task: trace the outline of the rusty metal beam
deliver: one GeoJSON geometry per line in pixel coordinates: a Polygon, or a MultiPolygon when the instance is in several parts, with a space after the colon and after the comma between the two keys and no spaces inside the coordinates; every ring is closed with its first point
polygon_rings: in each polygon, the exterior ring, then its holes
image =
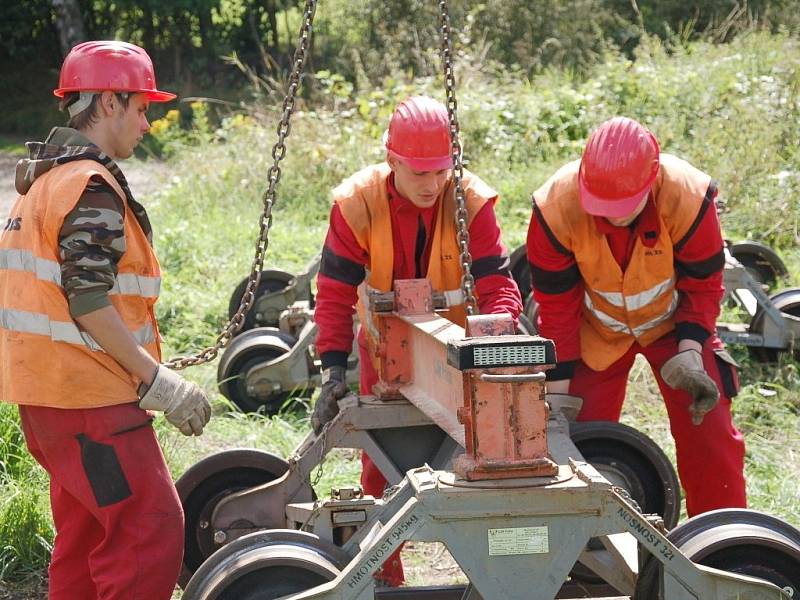
{"type": "Polygon", "coordinates": [[[426,280],[395,281],[393,300],[384,292],[371,303],[370,325],[374,326],[380,342],[372,348],[380,380],[373,390],[379,398],[388,399],[402,395],[467,450],[454,466],[455,471],[467,479],[491,479],[551,475],[558,469],[548,456],[546,431],[547,411],[544,401],[544,374],[539,371],[556,360],[552,341],[532,336],[515,336],[510,315],[486,315],[468,318],[469,337],[463,328],[436,314],[430,282],[426,280]]]}

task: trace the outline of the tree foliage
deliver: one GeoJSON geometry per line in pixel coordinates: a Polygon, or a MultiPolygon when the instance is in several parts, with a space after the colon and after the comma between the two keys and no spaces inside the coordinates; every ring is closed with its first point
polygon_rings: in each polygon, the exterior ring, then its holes
{"type": "MultiPolygon", "coordinates": [[[[470,30],[472,43],[487,44],[489,54],[507,64],[514,63],[529,71],[553,64],[581,67],[598,55],[604,43],[629,44],[639,38],[640,26],[662,37],[678,32],[697,33],[724,24],[731,15],[778,24],[793,16],[792,0],[667,0],[637,4],[636,0],[495,0],[482,2],[450,0],[455,27],[470,30]]],[[[119,38],[141,43],[152,53],[167,79],[178,80],[204,73],[214,78],[219,56],[236,52],[246,63],[268,69],[270,64],[284,64],[293,42],[303,3],[299,0],[77,0],[87,38],[119,38]]],[[[345,57],[353,50],[378,58],[377,63],[413,67],[425,62],[428,49],[436,46],[437,2],[430,0],[360,0],[324,0],[318,3],[318,44],[331,52],[315,59],[321,68],[345,57]]],[[[34,57],[56,67],[61,59],[57,36],[57,13],[51,0],[2,1],[4,18],[0,23],[0,66],[7,67],[15,60],[34,57]]]]}
{"type": "MultiPolygon", "coordinates": [[[[671,43],[682,44],[701,34],[719,41],[729,41],[741,27],[795,28],[800,21],[792,0],[665,0],[654,2],[621,0],[449,0],[456,47],[529,78],[553,66],[584,74],[612,46],[632,55],[645,31],[671,43]]],[[[159,82],[185,95],[242,87],[243,79],[231,63],[247,68],[254,77],[282,81],[292,56],[303,7],[303,0],[69,0],[69,5],[78,8],[84,34],[88,39],[122,39],[143,45],[154,59],[159,82]]],[[[399,74],[428,75],[438,71],[438,3],[434,0],[323,0],[319,1],[309,70],[339,73],[359,89],[399,74]]],[[[13,98],[11,109],[23,115],[30,110],[30,97],[55,84],[64,52],[58,40],[68,24],[57,6],[65,0],[2,0],[4,19],[0,20],[0,79],[13,98]]],[[[10,125],[0,117],[0,129],[10,125]]],[[[38,120],[32,113],[27,122],[38,120]]]]}

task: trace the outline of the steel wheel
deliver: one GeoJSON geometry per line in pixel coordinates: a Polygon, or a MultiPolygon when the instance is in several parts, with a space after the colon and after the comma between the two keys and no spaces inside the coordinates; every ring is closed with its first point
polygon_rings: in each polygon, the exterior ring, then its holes
{"type": "MultiPolygon", "coordinates": [[[[611,422],[570,422],[570,437],[586,461],[594,467],[613,484],[625,489],[639,506],[642,513],[655,513],[661,515],[667,527],[671,529],[678,521],[680,509],[680,486],[672,464],[660,448],[646,435],[628,426],[611,422]]],[[[587,583],[603,583],[603,579],[581,563],[576,563],[570,574],[574,580],[587,583]]],[[[600,541],[593,538],[587,544],[594,551],[603,547],[600,541]]]]}
{"type": "MultiPolygon", "coordinates": [[[[797,597],[800,592],[800,531],[778,518],[755,511],[743,509],[721,509],[693,517],[673,530],[667,537],[690,559],[700,564],[739,574],[761,578],[772,583],[785,590],[790,597],[797,597]]],[[[638,600],[663,600],[661,593],[662,564],[649,555],[641,569],[634,598],[638,600]]]]}
{"type": "MultiPolygon", "coordinates": [[[[254,294],[255,300],[267,293],[279,291],[283,289],[294,279],[294,275],[284,271],[275,269],[262,270],[258,286],[254,294]]],[[[256,319],[256,312],[252,306],[245,317],[244,323],[240,331],[240,334],[248,330],[261,326],[265,326],[278,327],[277,319],[273,318],[269,318],[263,322],[256,319]]],[[[228,310],[228,318],[231,319],[238,309],[244,294],[249,278],[244,278],[237,286],[230,298],[228,310]]]]}
{"type": "MultiPolygon", "coordinates": [[[[772,295],[770,298],[777,309],[784,313],[796,317],[800,317],[800,288],[790,288],[772,295]]],[[[748,350],[753,358],[760,362],[777,362],[781,351],[773,348],[766,348],[762,347],[748,346],[748,350]]],[[[749,328],[750,333],[763,333],[765,315],[763,309],[759,308],[756,312],[751,321],[749,328]]],[[[800,343],[796,343],[794,349],[793,354],[794,360],[800,360],[800,343]]]]}
{"type": "MultiPolygon", "coordinates": [[[[278,456],[254,449],[234,449],[209,456],[189,468],[175,483],[185,515],[185,536],[183,565],[179,581],[181,586],[185,586],[196,569],[220,547],[213,540],[213,528],[209,526],[212,513],[221,500],[232,493],[272,481],[282,476],[288,469],[288,463],[278,456]]],[[[299,502],[314,500],[313,490],[308,485],[292,500],[299,502]]],[[[273,527],[282,526],[286,523],[273,523],[273,527]]],[[[243,525],[247,526],[246,519],[243,515],[243,525]]]]}
{"type": "Polygon", "coordinates": [[[674,527],[679,517],[680,507],[680,484],[671,462],[658,445],[643,433],[623,424],[608,422],[572,422],[570,426],[570,437],[587,462],[591,464],[612,483],[626,489],[639,506],[642,513],[661,515],[667,528],[674,527]]]}
{"type": "Polygon", "coordinates": [[[774,286],[779,280],[785,278],[788,273],[787,269],[781,258],[770,246],[757,242],[742,242],[731,245],[729,249],[732,256],[738,260],[755,279],[769,288],[774,286]]]}
{"type": "MultiPolygon", "coordinates": [[[[253,395],[247,390],[246,375],[251,368],[261,363],[276,359],[290,351],[296,342],[294,337],[275,328],[261,327],[249,331],[235,338],[224,352],[218,367],[218,383],[220,392],[244,412],[256,412],[260,410],[269,415],[278,414],[292,395],[292,390],[275,391],[265,398],[253,395]]],[[[313,387],[307,386],[299,393],[294,395],[309,398],[313,392],[313,387]]]]}
{"type": "Polygon", "coordinates": [[[199,568],[187,586],[183,596],[184,600],[269,600],[310,589],[334,579],[349,561],[349,557],[339,548],[308,533],[290,530],[271,530],[247,535],[236,540],[215,554],[199,568]]]}

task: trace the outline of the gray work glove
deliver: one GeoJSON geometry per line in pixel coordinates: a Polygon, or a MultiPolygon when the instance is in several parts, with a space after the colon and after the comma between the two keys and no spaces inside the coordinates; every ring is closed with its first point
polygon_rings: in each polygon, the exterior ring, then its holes
{"type": "Polygon", "coordinates": [[[316,401],[311,418],[312,427],[315,433],[319,435],[325,424],[332,420],[339,412],[338,400],[344,397],[348,392],[348,388],[345,382],[345,377],[346,369],[342,366],[334,365],[322,371],[322,387],[319,396],[316,401]]]}
{"type": "Polygon", "coordinates": [[[150,386],[140,398],[139,407],[145,410],[153,410],[162,411],[169,422],[180,430],[183,434],[188,436],[201,434],[204,426],[209,420],[211,415],[211,409],[205,393],[195,384],[186,380],[177,373],[169,369],[163,365],[159,365],[155,378],[150,386]]]}
{"type": "Polygon", "coordinates": [[[664,364],[660,371],[662,378],[670,387],[688,392],[693,401],[689,408],[692,418],[692,424],[697,425],[702,423],[705,414],[712,410],[718,402],[720,396],[718,387],[705,371],[701,354],[696,350],[687,350],[678,353],[664,364]]]}
{"type": "Polygon", "coordinates": [[[580,411],[583,401],[581,397],[563,393],[545,393],[545,400],[548,404],[552,412],[561,412],[569,422],[574,421],[580,411]]]}

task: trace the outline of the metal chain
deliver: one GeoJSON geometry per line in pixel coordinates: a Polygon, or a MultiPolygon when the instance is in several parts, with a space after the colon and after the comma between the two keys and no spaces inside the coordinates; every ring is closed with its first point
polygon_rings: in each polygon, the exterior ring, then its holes
{"type": "Polygon", "coordinates": [[[467,315],[477,314],[478,310],[475,295],[475,281],[471,272],[472,258],[469,249],[470,238],[468,228],[468,216],[462,182],[463,178],[462,150],[459,133],[459,125],[457,115],[457,102],[455,92],[455,78],[453,66],[452,47],[452,35],[447,0],[438,0],[440,16],[441,46],[442,60],[446,93],[446,105],[448,113],[453,163],[453,172],[455,187],[457,239],[460,250],[460,259],[462,270],[461,288],[464,298],[464,304],[467,315]]]}
{"type": "Polygon", "coordinates": [[[328,454],[326,451],[327,436],[330,423],[325,424],[325,425],[320,433],[318,443],[320,450],[319,462],[315,473],[312,478],[309,473],[309,482],[312,488],[316,488],[324,473],[324,467],[328,454]]]}
{"type": "Polygon", "coordinates": [[[288,89],[283,102],[281,118],[277,128],[278,139],[272,149],[273,163],[268,172],[268,187],[263,196],[263,212],[260,218],[260,231],[256,243],[256,249],[246,288],[237,311],[225,326],[213,345],[190,357],[175,357],[164,363],[167,367],[177,370],[211,361],[216,357],[221,349],[225,347],[242,327],[245,316],[255,301],[255,291],[258,287],[269,242],[269,233],[272,223],[272,209],[276,199],[276,189],[282,173],[279,163],[286,155],[287,150],[285,142],[291,131],[290,121],[295,105],[295,99],[301,80],[311,38],[313,21],[318,0],[306,0],[302,24],[298,44],[293,57],[293,66],[288,82],[288,89]]]}

